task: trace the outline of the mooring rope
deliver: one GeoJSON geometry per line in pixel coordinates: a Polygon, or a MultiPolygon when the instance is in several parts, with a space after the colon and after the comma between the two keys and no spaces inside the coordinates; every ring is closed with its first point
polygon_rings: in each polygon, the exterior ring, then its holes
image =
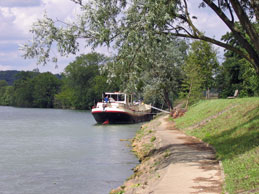
{"type": "Polygon", "coordinates": [[[152,106],[150,107],[159,111],[164,112],[170,114],[170,112],[168,111],[163,110],[159,108],[152,106]]]}

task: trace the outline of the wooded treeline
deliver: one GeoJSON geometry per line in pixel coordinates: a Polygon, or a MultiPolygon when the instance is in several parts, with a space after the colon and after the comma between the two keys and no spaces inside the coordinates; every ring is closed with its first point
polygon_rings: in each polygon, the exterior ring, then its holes
{"type": "Polygon", "coordinates": [[[94,105],[94,101],[100,100],[103,91],[114,91],[119,89],[119,81],[110,82],[110,84],[106,84],[107,76],[107,72],[101,70],[104,64],[109,63],[109,58],[97,53],[93,53],[84,55],[77,57],[75,61],[69,64],[61,76],[55,75],[51,73],[42,73],[31,71],[20,71],[22,72],[15,71],[15,77],[13,71],[2,72],[4,80],[0,80],[0,105],[23,107],[52,108],[84,109],[89,109],[94,105]],[[7,81],[11,79],[13,80],[13,84],[9,85],[7,81]]]}
{"type": "Polygon", "coordinates": [[[8,70],[6,71],[0,71],[0,80],[4,80],[6,81],[8,85],[13,85],[15,80],[16,80],[16,75],[20,72],[16,70],[8,70]]]}
{"type": "MultiPolygon", "coordinates": [[[[15,72],[15,80],[12,73],[6,77],[7,72],[3,73],[5,80],[0,80],[0,105],[8,105],[22,107],[56,108],[77,109],[90,109],[97,101],[101,100],[102,93],[106,91],[123,91],[127,90],[135,93],[147,103],[151,103],[156,106],[161,107],[173,108],[174,101],[178,99],[183,99],[188,100],[188,105],[195,103],[201,99],[205,98],[205,91],[212,90],[217,93],[219,98],[225,98],[232,95],[237,88],[240,92],[239,97],[254,96],[259,96],[259,79],[255,71],[249,63],[231,51],[225,51],[225,61],[220,65],[217,59],[217,53],[211,44],[204,41],[195,41],[188,45],[189,42],[181,40],[175,40],[175,42],[169,44],[155,54],[147,49],[147,57],[152,60],[145,70],[126,69],[119,65],[114,66],[114,58],[108,57],[94,52],[84,55],[78,57],[66,67],[64,72],[59,76],[50,73],[28,72],[15,72]],[[136,71],[137,78],[133,79],[126,72],[136,71]],[[7,81],[11,76],[14,80],[13,85],[9,85],[7,81]]],[[[231,35],[227,34],[222,38],[231,39],[231,35]]],[[[140,63],[146,63],[140,57],[140,63]]]]}

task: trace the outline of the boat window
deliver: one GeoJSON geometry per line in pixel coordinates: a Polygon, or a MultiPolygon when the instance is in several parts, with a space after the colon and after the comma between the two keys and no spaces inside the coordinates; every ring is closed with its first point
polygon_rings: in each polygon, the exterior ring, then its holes
{"type": "Polygon", "coordinates": [[[129,95],[129,103],[132,103],[132,95],[129,95]]]}
{"type": "Polygon", "coordinates": [[[125,99],[124,94],[119,94],[118,97],[118,101],[124,101],[125,99]]]}
{"type": "Polygon", "coordinates": [[[125,94],[105,94],[109,97],[109,101],[112,102],[118,101],[123,102],[125,101],[125,94]]]}
{"type": "Polygon", "coordinates": [[[118,96],[116,94],[112,94],[110,97],[112,100],[117,101],[118,101],[117,98],[118,96]]]}

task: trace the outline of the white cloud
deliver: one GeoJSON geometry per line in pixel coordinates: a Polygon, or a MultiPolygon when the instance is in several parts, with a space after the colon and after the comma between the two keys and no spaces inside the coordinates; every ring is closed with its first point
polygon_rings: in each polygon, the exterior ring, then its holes
{"type": "Polygon", "coordinates": [[[193,19],[193,21],[194,25],[201,31],[206,33],[204,34],[210,37],[215,37],[216,39],[220,39],[222,35],[223,35],[229,30],[228,28],[218,16],[208,7],[203,8],[199,8],[199,3],[200,5],[201,1],[188,1],[189,6],[189,10],[191,15],[191,17],[196,15],[197,19],[193,19]]]}
{"type": "Polygon", "coordinates": [[[39,6],[41,2],[41,0],[1,0],[0,2],[0,6],[5,7],[24,7],[39,6]]]}
{"type": "MultiPolygon", "coordinates": [[[[54,19],[57,18],[62,21],[72,21],[80,12],[79,6],[69,0],[0,0],[0,65],[0,69],[5,69],[31,70],[37,67],[35,60],[24,60],[21,56],[22,53],[17,49],[17,44],[24,44],[26,41],[31,39],[32,35],[29,31],[32,25],[38,18],[42,18],[42,17],[46,11],[48,16],[54,19]]],[[[215,15],[208,11],[208,8],[198,8],[197,0],[196,3],[191,5],[190,9],[193,14],[199,18],[195,23],[200,29],[210,36],[215,36],[219,38],[226,32],[227,28],[215,15]]],[[[60,58],[58,69],[55,69],[55,64],[50,64],[46,66],[39,66],[40,71],[62,72],[68,63],[75,59],[75,56],[70,56],[67,58],[60,58]]],[[[96,51],[107,55],[111,55],[112,51],[105,48],[97,48],[96,51]]],[[[81,53],[85,54],[91,52],[90,48],[81,46],[81,53]]],[[[193,3],[194,1],[189,1],[193,3]]]]}
{"type": "Polygon", "coordinates": [[[12,11],[15,18],[13,22],[13,23],[17,28],[18,30],[22,32],[25,37],[31,36],[30,32],[29,31],[31,28],[33,23],[40,17],[42,17],[43,14],[39,14],[43,12],[43,10],[39,7],[34,8],[30,7],[32,8],[12,8],[12,11]]]}
{"type": "MultiPolygon", "coordinates": [[[[9,32],[22,33],[25,39],[32,35],[29,32],[33,23],[38,19],[43,17],[45,10],[49,16],[54,19],[58,18],[61,20],[65,21],[70,18],[75,14],[75,10],[77,6],[72,2],[68,0],[43,0],[42,5],[39,7],[2,7],[2,9],[0,5],[0,20],[1,22],[0,27],[5,31],[9,32]],[[9,30],[10,27],[13,30],[9,30]],[[1,20],[2,17],[2,22],[1,20]]],[[[0,32],[0,37],[1,35],[4,32],[0,32]]],[[[14,35],[11,36],[14,37],[14,35]]]]}
{"type": "Polygon", "coordinates": [[[44,9],[47,11],[48,16],[49,16],[52,18],[58,18],[62,20],[66,19],[74,15],[77,9],[78,12],[78,5],[69,0],[43,0],[44,9]]]}
{"type": "MultiPolygon", "coordinates": [[[[71,18],[75,15],[78,5],[75,4],[68,0],[6,0],[0,0],[0,57],[1,70],[13,69],[22,70],[31,70],[37,67],[35,60],[25,60],[21,57],[22,53],[18,49],[18,44],[23,44],[27,41],[31,39],[32,35],[29,31],[32,25],[37,19],[42,17],[46,11],[49,16],[53,18],[58,18],[63,21],[65,21],[71,18]]],[[[58,69],[55,69],[54,65],[48,65],[44,67],[39,66],[40,70],[45,71],[49,70],[55,72],[61,72],[70,61],[74,59],[72,56],[68,58],[62,59],[58,69]]]]}
{"type": "Polygon", "coordinates": [[[14,70],[12,66],[5,65],[1,65],[0,63],[0,71],[13,70],[14,70]]]}

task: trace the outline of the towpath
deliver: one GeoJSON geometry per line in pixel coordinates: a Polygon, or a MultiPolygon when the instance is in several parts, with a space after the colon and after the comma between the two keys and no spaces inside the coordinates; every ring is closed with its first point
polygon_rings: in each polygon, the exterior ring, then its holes
{"type": "Polygon", "coordinates": [[[174,127],[172,122],[168,120],[168,116],[160,116],[160,117],[142,126],[142,135],[136,137],[133,143],[134,149],[137,153],[141,154],[145,153],[146,148],[151,144],[153,146],[147,155],[142,156],[142,161],[134,170],[135,173],[133,177],[126,181],[123,186],[114,191],[113,193],[119,193],[122,187],[125,194],[221,194],[222,190],[223,180],[222,171],[219,163],[216,159],[214,150],[203,142],[193,137],[188,136],[174,127]]]}
{"type": "Polygon", "coordinates": [[[219,163],[216,159],[214,150],[213,149],[197,139],[186,135],[182,132],[174,128],[173,123],[168,121],[167,115],[159,118],[160,125],[156,129],[156,136],[160,137],[159,148],[161,150],[166,150],[167,153],[170,153],[170,157],[167,162],[166,168],[162,169],[163,173],[162,173],[161,179],[158,183],[151,187],[147,193],[160,194],[196,194],[194,193],[218,194],[222,193],[222,174],[221,169],[219,163]]]}

